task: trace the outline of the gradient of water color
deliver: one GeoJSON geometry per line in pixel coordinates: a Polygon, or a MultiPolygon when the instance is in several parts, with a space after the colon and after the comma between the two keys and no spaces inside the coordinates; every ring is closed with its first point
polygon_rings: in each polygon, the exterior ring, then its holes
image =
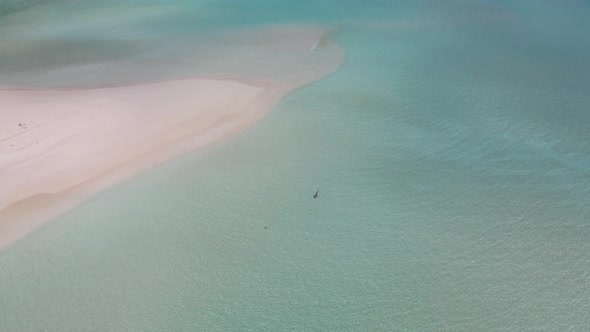
{"type": "MultiPolygon", "coordinates": [[[[168,1],[166,16],[158,1],[46,2],[0,17],[0,28],[13,27],[15,37],[30,41],[21,50],[0,48],[0,81],[4,84],[56,85],[73,83],[94,66],[116,68],[122,62],[148,58],[161,66],[150,72],[125,73],[131,79],[160,78],[177,73],[168,60],[190,55],[182,50],[185,40],[201,40],[203,49],[215,43],[214,31],[282,23],[328,24],[338,28],[337,41],[348,51],[348,61],[338,73],[285,98],[269,117],[238,137],[165,164],[102,193],[0,255],[0,331],[447,331],[526,330],[581,331],[590,327],[590,210],[590,42],[590,8],[587,2],[574,0],[324,1],[168,1]],[[27,16],[51,26],[65,9],[71,16],[45,31],[49,37],[29,36],[15,22],[27,16]],[[59,39],[71,49],[52,48],[42,40],[59,39]],[[118,15],[120,31],[111,29],[112,15],[118,15]],[[311,197],[320,188],[320,198],[311,197]]],[[[96,78],[76,83],[88,86],[109,78],[96,78]]]]}

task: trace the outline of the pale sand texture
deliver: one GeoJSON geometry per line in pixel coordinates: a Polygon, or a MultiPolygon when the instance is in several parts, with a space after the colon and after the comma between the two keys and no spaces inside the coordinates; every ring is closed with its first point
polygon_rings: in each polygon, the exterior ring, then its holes
{"type": "MultiPolygon", "coordinates": [[[[281,97],[294,89],[335,71],[344,59],[343,51],[331,42],[323,41],[325,49],[330,53],[331,61],[322,61],[309,65],[309,61],[299,70],[287,68],[296,75],[277,74],[279,79],[245,79],[222,77],[209,77],[174,80],[130,86],[87,89],[38,90],[15,89],[0,90],[0,248],[4,248],[51,219],[73,207],[93,194],[159,162],[231,136],[247,128],[263,117],[281,97]]],[[[299,56],[308,56],[309,49],[323,37],[315,31],[307,41],[300,43],[299,56]]]]}

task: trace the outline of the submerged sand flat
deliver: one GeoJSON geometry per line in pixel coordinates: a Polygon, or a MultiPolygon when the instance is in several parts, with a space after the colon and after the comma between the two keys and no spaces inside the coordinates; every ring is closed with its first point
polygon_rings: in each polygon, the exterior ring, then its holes
{"type": "Polygon", "coordinates": [[[310,29],[308,35],[298,33],[297,43],[285,43],[280,34],[294,35],[292,29],[282,29],[269,40],[270,51],[285,44],[294,60],[273,78],[265,77],[258,79],[221,76],[215,77],[200,77],[126,86],[78,89],[0,89],[0,202],[0,248],[7,246],[39,226],[87,198],[94,193],[159,162],[229,137],[247,128],[263,117],[279,99],[292,90],[334,71],[344,60],[343,50],[325,39],[325,32],[318,33],[319,29],[310,29]],[[313,51],[319,55],[318,61],[314,60],[313,51]],[[316,50],[320,40],[322,49],[316,50]],[[297,61],[306,64],[297,67],[297,61]]]}

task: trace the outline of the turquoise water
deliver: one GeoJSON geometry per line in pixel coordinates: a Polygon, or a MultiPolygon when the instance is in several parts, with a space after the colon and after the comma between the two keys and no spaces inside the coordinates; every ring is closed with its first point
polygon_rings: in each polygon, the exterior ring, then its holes
{"type": "Polygon", "coordinates": [[[93,22],[83,18],[73,38],[66,29],[42,29],[70,49],[60,50],[35,34],[19,51],[0,48],[0,82],[7,84],[56,85],[104,83],[109,77],[77,77],[86,70],[58,71],[69,63],[96,64],[116,69],[113,59],[137,59],[167,47],[157,58],[163,68],[132,77],[162,78],[180,71],[165,60],[182,56],[183,41],[204,38],[215,30],[282,23],[320,23],[337,27],[337,41],[348,51],[347,63],[335,74],[288,96],[261,123],[232,139],[157,167],[100,194],[0,255],[0,331],[453,331],[522,330],[583,331],[590,327],[590,210],[590,39],[590,8],[586,2],[570,0],[335,1],[169,1],[170,6],[183,9],[164,15],[158,1],[113,1],[45,2],[15,9],[0,19],[0,29],[26,23],[28,17],[51,26],[62,13],[119,13],[116,30],[103,15],[93,22]],[[132,23],[128,8],[144,8],[132,23]],[[63,58],[41,56],[60,51],[63,58]],[[311,197],[320,188],[320,198],[311,197]],[[52,70],[60,74],[40,74],[52,70]]]}

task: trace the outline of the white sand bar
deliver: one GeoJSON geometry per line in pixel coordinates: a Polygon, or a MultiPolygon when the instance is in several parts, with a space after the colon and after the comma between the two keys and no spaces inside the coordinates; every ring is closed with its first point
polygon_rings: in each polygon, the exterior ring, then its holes
{"type": "MultiPolygon", "coordinates": [[[[228,137],[249,127],[262,118],[280,98],[293,89],[334,71],[343,60],[343,53],[336,53],[340,57],[326,66],[316,66],[308,74],[307,82],[300,71],[294,81],[281,76],[280,81],[269,79],[251,80],[223,77],[204,77],[117,87],[82,89],[43,90],[11,89],[0,90],[0,249],[8,245],[97,192],[159,162],[188,151],[194,150],[228,137]]],[[[319,40],[308,40],[301,49],[306,52],[319,40]]]]}

